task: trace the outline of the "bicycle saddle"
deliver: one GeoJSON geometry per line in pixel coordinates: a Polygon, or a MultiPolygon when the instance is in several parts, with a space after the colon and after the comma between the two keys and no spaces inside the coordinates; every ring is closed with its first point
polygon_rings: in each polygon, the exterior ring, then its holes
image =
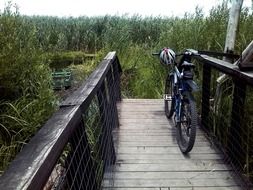
{"type": "Polygon", "coordinates": [[[194,64],[186,61],[184,61],[181,66],[183,67],[187,67],[194,68],[196,66],[194,64]]]}

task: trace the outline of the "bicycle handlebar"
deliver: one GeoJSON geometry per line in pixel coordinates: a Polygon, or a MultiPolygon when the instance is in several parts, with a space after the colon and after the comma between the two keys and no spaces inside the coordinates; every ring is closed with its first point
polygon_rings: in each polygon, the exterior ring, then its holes
{"type": "MultiPolygon", "coordinates": [[[[176,54],[175,56],[178,57],[176,56],[188,55],[186,54],[191,55],[197,55],[198,53],[198,51],[191,49],[186,49],[186,51],[181,53],[176,54]]],[[[152,55],[155,56],[159,56],[161,52],[162,51],[158,52],[153,52],[152,55]]]]}
{"type": "Polygon", "coordinates": [[[159,56],[160,54],[160,52],[155,52],[151,54],[154,56],[159,56]]]}
{"type": "MultiPolygon", "coordinates": [[[[160,54],[160,52],[155,52],[151,54],[154,56],[159,56],[160,54]]],[[[177,57],[178,56],[185,55],[185,53],[181,53],[174,55],[177,57]]]]}

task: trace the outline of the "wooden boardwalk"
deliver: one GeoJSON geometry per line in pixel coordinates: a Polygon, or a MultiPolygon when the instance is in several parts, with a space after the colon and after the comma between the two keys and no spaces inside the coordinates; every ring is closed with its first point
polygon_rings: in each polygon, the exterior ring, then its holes
{"type": "Polygon", "coordinates": [[[186,157],[181,153],[176,142],[175,131],[175,127],[173,127],[173,122],[166,118],[163,111],[163,100],[141,100],[125,99],[118,105],[120,124],[120,128],[114,131],[114,135],[117,158],[114,168],[113,179],[113,183],[111,183],[112,175],[106,174],[104,175],[103,189],[108,190],[110,189],[115,190],[189,190],[193,189],[196,190],[204,189],[211,190],[217,189],[224,190],[231,190],[240,189],[230,168],[223,163],[223,157],[209,142],[202,131],[198,129],[195,146],[191,152],[186,157]]]}

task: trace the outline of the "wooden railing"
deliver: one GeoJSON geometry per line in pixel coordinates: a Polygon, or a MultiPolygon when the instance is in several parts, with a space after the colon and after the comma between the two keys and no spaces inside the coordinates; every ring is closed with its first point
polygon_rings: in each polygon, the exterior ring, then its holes
{"type": "Polygon", "coordinates": [[[121,68],[115,52],[110,52],[80,88],[75,92],[61,104],[60,108],[46,123],[31,140],[17,156],[8,169],[0,179],[0,189],[5,190],[29,189],[34,190],[55,188],[56,189],[83,189],[96,190],[100,188],[104,172],[110,173],[111,166],[115,161],[115,153],[112,135],[112,129],[118,126],[118,116],[116,106],[116,101],[120,101],[121,97],[120,86],[120,78],[121,68]]]}
{"type": "Polygon", "coordinates": [[[199,100],[201,119],[201,125],[208,133],[210,137],[223,152],[225,156],[225,161],[229,164],[233,166],[233,168],[241,179],[245,188],[250,190],[253,179],[253,111],[252,107],[253,101],[253,97],[252,92],[253,88],[253,71],[244,72],[240,70],[238,66],[213,57],[229,56],[232,59],[238,58],[237,56],[215,52],[199,51],[199,52],[192,50],[193,58],[200,63],[198,67],[200,81],[201,81],[202,90],[199,95],[200,99],[199,100]],[[226,74],[225,80],[220,84],[217,83],[217,78],[221,76],[221,74],[226,74]]]}

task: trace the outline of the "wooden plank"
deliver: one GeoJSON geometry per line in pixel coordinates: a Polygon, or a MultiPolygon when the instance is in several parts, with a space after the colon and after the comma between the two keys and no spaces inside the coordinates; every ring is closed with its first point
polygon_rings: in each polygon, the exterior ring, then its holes
{"type": "MultiPolygon", "coordinates": [[[[153,154],[166,154],[181,153],[180,149],[177,147],[154,147],[144,146],[141,146],[137,147],[119,147],[117,150],[118,153],[122,154],[126,153],[133,154],[153,154]]],[[[217,151],[210,147],[194,147],[192,151],[188,154],[190,155],[196,153],[216,153],[217,151]]]]}
{"type": "Polygon", "coordinates": [[[122,103],[117,104],[120,106],[125,105],[164,105],[164,100],[162,99],[124,99],[120,102],[122,103]]]}
{"type": "MultiPolygon", "coordinates": [[[[121,140],[119,141],[134,141],[138,142],[143,141],[157,141],[161,142],[163,141],[174,142],[176,143],[175,139],[176,139],[175,135],[165,136],[141,136],[143,137],[137,136],[131,136],[118,135],[118,136],[114,137],[121,140]]],[[[201,136],[197,138],[196,141],[206,141],[206,138],[202,136],[201,136]]]]}
{"type": "Polygon", "coordinates": [[[144,105],[138,104],[140,105],[123,105],[118,107],[120,111],[121,110],[125,112],[133,111],[137,112],[135,111],[142,111],[151,112],[151,114],[154,113],[158,113],[156,112],[160,113],[164,112],[164,108],[163,105],[149,104],[151,105],[144,105]]]}
{"type": "MultiPolygon", "coordinates": [[[[114,135],[114,140],[117,145],[120,144],[129,144],[129,146],[134,146],[135,142],[136,144],[136,146],[153,146],[158,147],[165,144],[165,146],[174,146],[178,147],[177,140],[176,142],[176,137],[171,134],[171,137],[166,139],[166,138],[159,140],[159,138],[154,138],[150,137],[150,138],[139,137],[132,138],[131,136],[121,137],[120,138],[115,136],[114,135]]],[[[214,146],[213,144],[209,144],[202,136],[201,138],[197,138],[195,141],[196,146],[204,146],[207,144],[211,145],[209,146],[214,146]]]]}
{"type": "Polygon", "coordinates": [[[219,151],[215,149],[205,136],[204,132],[198,127],[195,145],[192,151],[187,155],[182,154],[178,146],[176,139],[176,130],[173,120],[169,120],[165,117],[163,109],[163,100],[124,100],[121,105],[118,105],[119,112],[120,128],[116,129],[113,133],[117,157],[113,176],[114,184],[110,186],[108,180],[112,180],[111,174],[105,174],[104,179],[103,189],[117,189],[125,190],[129,189],[144,190],[181,189],[234,189],[238,189],[237,183],[234,178],[231,172],[231,168],[224,164],[223,160],[223,156],[219,151]]]}
{"type": "Polygon", "coordinates": [[[196,58],[207,63],[211,66],[227,74],[233,74],[236,69],[238,69],[238,66],[236,65],[234,65],[230,63],[216,58],[205,55],[200,55],[202,56],[197,56],[196,58]]]}
{"type": "MultiPolygon", "coordinates": [[[[170,134],[170,137],[162,137],[160,140],[159,137],[153,136],[142,137],[138,136],[114,136],[114,140],[118,141],[119,142],[150,142],[155,142],[159,143],[160,142],[165,143],[163,142],[174,143],[176,145],[177,145],[176,138],[174,134],[170,134]]],[[[196,142],[206,142],[206,139],[203,137],[201,136],[194,141],[196,142]]]]}
{"type": "MultiPolygon", "coordinates": [[[[145,140],[135,141],[122,141],[119,139],[114,138],[115,146],[117,147],[130,148],[141,148],[145,149],[145,147],[157,148],[161,147],[159,148],[168,147],[166,148],[175,147],[179,148],[177,144],[176,139],[169,139],[165,141],[158,141],[160,140],[154,141],[145,140]]],[[[209,147],[209,145],[211,145],[204,141],[195,141],[196,148],[197,147],[209,147]]],[[[211,153],[210,151],[209,153],[211,153]]]]}
{"type": "MultiPolygon", "coordinates": [[[[121,109],[117,109],[119,110],[121,114],[120,115],[129,113],[129,114],[129,115],[134,114],[138,114],[142,115],[140,114],[150,113],[150,109],[149,111],[147,107],[146,109],[142,107],[136,107],[136,109],[125,107],[121,109]],[[123,110],[122,112],[120,111],[123,110]],[[128,112],[132,112],[130,113],[128,112]]],[[[163,107],[159,106],[161,107],[153,107],[152,110],[152,114],[150,115],[162,115],[164,114],[164,110],[163,107]]]]}
{"type": "MultiPolygon", "coordinates": [[[[120,111],[119,117],[128,117],[128,116],[130,117],[135,115],[138,114],[141,116],[147,114],[149,114],[150,111],[146,110],[147,109],[142,110],[138,109],[140,110],[135,109],[137,110],[131,110],[130,109],[126,110],[120,111]]],[[[165,118],[164,116],[164,112],[163,110],[159,110],[158,107],[156,111],[153,110],[152,114],[148,115],[150,116],[155,115],[160,116],[165,118]]]]}
{"type": "Polygon", "coordinates": [[[159,187],[129,187],[131,188],[125,187],[105,187],[102,189],[109,190],[241,190],[243,189],[238,186],[229,186],[223,187],[219,186],[218,188],[216,187],[196,187],[192,186],[184,187],[161,187],[157,186],[159,187]]]}
{"type": "Polygon", "coordinates": [[[141,129],[145,130],[154,129],[168,129],[172,128],[172,123],[170,126],[170,123],[163,123],[165,124],[159,123],[161,124],[157,125],[150,123],[132,123],[126,124],[120,123],[120,128],[123,129],[141,129]]]}
{"type": "MultiPolygon", "coordinates": [[[[145,146],[152,147],[178,147],[178,145],[173,142],[166,142],[156,141],[158,142],[142,141],[137,142],[131,141],[120,141],[115,143],[118,143],[114,146],[121,147],[141,147],[145,146]]],[[[212,145],[208,142],[204,142],[206,141],[200,142],[201,141],[196,141],[194,145],[194,147],[206,147],[212,145]]]]}
{"type": "MultiPolygon", "coordinates": [[[[146,136],[166,136],[168,137],[170,135],[176,135],[176,130],[163,130],[157,131],[159,130],[154,131],[156,130],[150,131],[152,130],[148,131],[148,130],[143,132],[136,130],[132,130],[132,132],[131,129],[130,129],[126,132],[125,132],[126,130],[119,131],[114,133],[116,135],[121,136],[125,135],[123,136],[137,136],[141,137],[146,136]]],[[[200,136],[203,137],[203,133],[201,132],[197,132],[196,136],[200,136]]]]}
{"type": "Polygon", "coordinates": [[[163,105],[149,104],[151,105],[144,105],[138,104],[140,105],[122,105],[118,106],[118,108],[121,112],[121,110],[125,112],[134,111],[136,112],[137,111],[149,112],[153,113],[160,112],[158,113],[164,112],[164,108],[163,105]]]}
{"type": "Polygon", "coordinates": [[[139,103],[124,103],[124,99],[121,104],[118,104],[119,109],[121,107],[130,107],[128,108],[132,107],[132,108],[136,106],[139,107],[143,106],[144,107],[160,107],[158,106],[162,107],[164,106],[164,102],[160,101],[162,102],[150,102],[142,101],[141,99],[137,101],[139,101],[139,103]]]}
{"type": "Polygon", "coordinates": [[[246,69],[250,68],[252,71],[253,65],[253,41],[251,41],[251,42],[242,53],[241,59],[239,59],[238,63],[239,61],[238,65],[240,69],[245,69],[246,67],[246,69]]]}
{"type": "MultiPolygon", "coordinates": [[[[134,129],[129,128],[127,129],[123,127],[115,130],[112,132],[116,135],[120,135],[131,136],[134,134],[136,136],[163,136],[167,135],[167,136],[171,134],[171,133],[175,134],[176,132],[176,128],[172,127],[167,129],[158,129],[160,128],[146,129],[145,130],[138,128],[132,128],[134,129]]],[[[206,134],[201,130],[197,129],[197,134],[195,135],[203,136],[206,134]]]]}
{"type": "MultiPolygon", "coordinates": [[[[236,185],[237,186],[220,187],[222,186],[216,187],[205,187],[207,186],[203,187],[197,187],[191,188],[193,187],[188,188],[182,187],[173,187],[169,189],[172,190],[204,190],[202,189],[209,190],[239,190],[243,189],[241,187],[236,185]]],[[[162,188],[161,190],[165,190],[165,187],[164,189],[162,188]]]]}
{"type": "MultiPolygon", "coordinates": [[[[173,172],[138,172],[134,171],[136,172],[116,172],[114,173],[113,178],[117,180],[120,179],[147,179],[145,180],[154,179],[201,179],[218,179],[216,178],[223,179],[227,179],[232,178],[233,175],[232,175],[231,171],[220,171],[218,172],[214,171],[208,172],[210,171],[205,172],[201,171],[203,172],[196,171],[195,173],[194,171],[186,172],[179,171],[173,172]]],[[[105,179],[109,179],[113,176],[110,175],[105,175],[104,177],[105,179]]]]}
{"type": "Polygon", "coordinates": [[[162,104],[164,104],[164,100],[162,99],[129,99],[125,98],[127,99],[123,99],[121,103],[118,105],[127,104],[132,104],[130,103],[135,104],[146,104],[144,105],[149,104],[157,104],[155,105],[160,104],[164,105],[162,104]]]}
{"type": "Polygon", "coordinates": [[[165,120],[157,119],[140,119],[138,122],[138,119],[134,119],[130,118],[128,119],[120,119],[119,123],[121,127],[122,126],[123,126],[127,128],[129,126],[145,126],[145,127],[147,126],[155,128],[159,128],[161,127],[162,129],[165,125],[168,129],[169,128],[173,126],[175,126],[174,122],[165,120]]]}
{"type": "Polygon", "coordinates": [[[181,163],[176,165],[172,163],[160,164],[139,164],[141,163],[133,164],[128,164],[116,163],[116,165],[114,171],[119,172],[163,172],[172,171],[182,171],[186,172],[193,171],[210,171],[208,172],[215,171],[227,171],[232,169],[230,168],[223,164],[215,164],[217,163],[207,165],[203,164],[189,163],[185,163],[187,164],[181,163]]]}
{"type": "Polygon", "coordinates": [[[106,60],[115,59],[116,51],[111,51],[113,52],[109,52],[104,59],[106,60]]]}
{"type": "MultiPolygon", "coordinates": [[[[142,132],[144,133],[138,132],[127,132],[125,133],[122,131],[114,135],[123,136],[123,135],[126,136],[134,136],[132,135],[140,137],[150,136],[148,137],[156,136],[161,137],[159,136],[164,136],[168,137],[170,135],[175,135],[176,133],[176,131],[171,131],[167,130],[167,131],[163,133],[161,131],[160,133],[158,132],[154,133],[156,132],[142,132]]],[[[199,135],[201,135],[200,133],[199,135]]]]}
{"type": "Polygon", "coordinates": [[[210,166],[214,164],[222,164],[225,162],[221,159],[204,159],[206,160],[197,159],[193,160],[189,159],[180,160],[174,159],[159,159],[159,157],[155,158],[157,159],[142,159],[144,160],[138,159],[117,159],[116,163],[119,164],[169,164],[188,164],[201,165],[205,166],[206,165],[210,165],[210,166]]]}
{"type": "Polygon", "coordinates": [[[166,117],[165,118],[164,113],[159,111],[159,112],[156,113],[158,114],[148,114],[148,112],[144,112],[144,113],[139,115],[134,112],[130,111],[132,112],[128,112],[126,110],[124,115],[120,114],[119,117],[119,119],[135,119],[137,118],[141,120],[150,119],[157,119],[164,120],[168,121],[166,117]]]}
{"type": "Polygon", "coordinates": [[[196,159],[223,159],[223,155],[221,154],[209,154],[211,153],[206,154],[202,154],[198,153],[189,155],[184,155],[180,153],[178,154],[123,154],[117,153],[117,159],[142,159],[140,160],[149,159],[169,159],[184,160],[187,158],[189,158],[193,160],[196,159]]]}
{"type": "Polygon", "coordinates": [[[155,125],[158,129],[160,124],[163,125],[167,126],[168,128],[169,124],[168,121],[164,120],[156,119],[145,119],[141,120],[141,118],[138,122],[138,119],[134,119],[128,118],[130,119],[120,119],[120,125],[124,125],[129,124],[141,126],[148,126],[153,125],[155,128],[155,125]]]}
{"type": "MultiPolygon", "coordinates": [[[[237,186],[237,185],[234,180],[230,178],[228,179],[218,179],[220,178],[214,179],[207,179],[209,180],[203,179],[198,179],[192,178],[194,179],[169,179],[163,180],[165,179],[161,179],[151,180],[153,179],[146,180],[136,179],[132,179],[114,180],[113,187],[161,187],[165,188],[176,187],[190,187],[195,189],[195,187],[220,187],[218,186],[226,187],[237,186]]],[[[104,180],[104,182],[103,186],[107,187],[111,185],[108,182],[108,180],[104,180]]]]}
{"type": "Polygon", "coordinates": [[[217,69],[217,70],[222,72],[225,74],[227,74],[232,77],[240,79],[247,83],[251,85],[253,85],[253,72],[244,72],[240,71],[238,66],[236,65],[231,64],[227,62],[214,58],[204,55],[200,55],[202,56],[195,56],[193,57],[204,63],[209,65],[213,68],[217,69]]]}
{"type": "Polygon", "coordinates": [[[119,116],[119,120],[122,121],[120,122],[125,124],[123,125],[130,125],[132,120],[133,121],[139,120],[139,124],[142,124],[143,122],[145,123],[149,123],[144,121],[153,121],[151,120],[155,121],[153,123],[160,120],[161,122],[159,123],[163,123],[169,125],[171,124],[169,123],[173,124],[172,126],[174,126],[174,121],[173,119],[169,120],[163,116],[156,116],[148,115],[150,116],[145,116],[146,113],[144,113],[138,117],[139,116],[133,113],[134,115],[130,116],[132,115],[121,117],[123,116],[119,116]]]}
{"type": "Polygon", "coordinates": [[[140,128],[126,129],[122,128],[118,128],[113,130],[113,133],[117,134],[119,133],[126,134],[126,135],[134,133],[139,134],[155,134],[159,133],[157,134],[168,133],[172,131],[172,129],[174,133],[175,129],[172,128],[161,129],[157,128],[149,129],[150,128],[145,128],[145,130],[144,130],[140,128]]]}

